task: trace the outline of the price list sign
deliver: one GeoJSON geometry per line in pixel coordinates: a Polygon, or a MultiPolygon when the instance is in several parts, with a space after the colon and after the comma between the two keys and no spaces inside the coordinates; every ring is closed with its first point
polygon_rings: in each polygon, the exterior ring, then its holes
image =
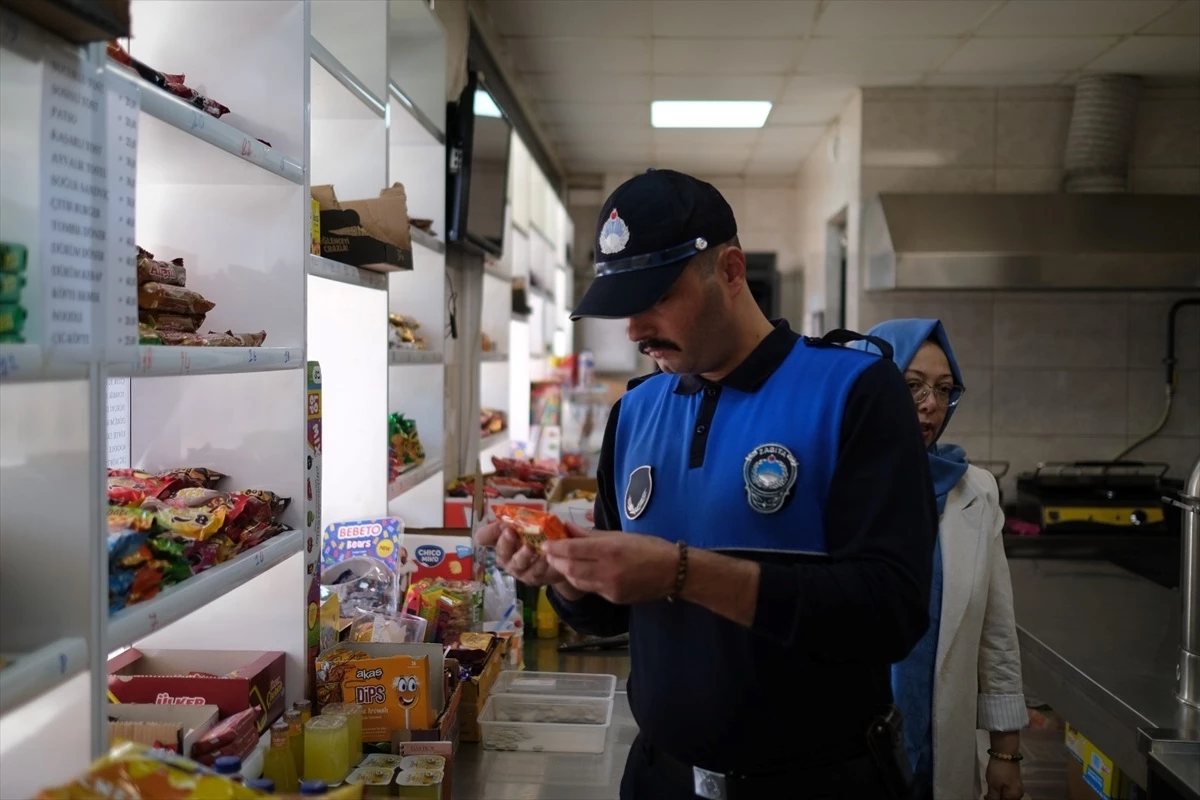
{"type": "Polygon", "coordinates": [[[108,259],[106,273],[108,300],[107,324],[110,355],[117,358],[130,355],[138,343],[138,335],[135,219],[136,197],[137,137],[140,105],[137,90],[127,82],[121,81],[107,89],[107,159],[109,192],[108,205],[108,259]]]}
{"type": "Polygon", "coordinates": [[[41,253],[43,292],[42,336],[45,347],[72,360],[96,355],[103,318],[104,277],[108,246],[108,198],[106,146],[106,102],[103,76],[77,52],[48,45],[44,53],[40,162],[41,192],[41,253]]]}
{"type": "Polygon", "coordinates": [[[106,411],[107,467],[115,469],[131,467],[130,414],[130,378],[109,378],[107,382],[107,394],[106,411]]]}

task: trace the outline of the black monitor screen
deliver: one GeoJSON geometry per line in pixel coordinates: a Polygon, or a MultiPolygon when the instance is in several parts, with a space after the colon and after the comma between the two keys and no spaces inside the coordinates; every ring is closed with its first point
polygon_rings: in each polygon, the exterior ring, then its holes
{"type": "Polygon", "coordinates": [[[490,244],[499,253],[503,247],[507,179],[511,134],[511,126],[492,96],[483,85],[478,85],[474,92],[473,111],[473,139],[470,156],[469,172],[470,176],[467,218],[467,237],[480,244],[490,244]]]}

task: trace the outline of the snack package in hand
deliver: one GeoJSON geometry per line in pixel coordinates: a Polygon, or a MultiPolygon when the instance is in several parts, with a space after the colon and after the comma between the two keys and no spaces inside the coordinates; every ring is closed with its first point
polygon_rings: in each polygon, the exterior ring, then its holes
{"type": "Polygon", "coordinates": [[[567,533],[563,522],[552,514],[528,507],[511,505],[496,505],[493,511],[498,520],[512,527],[524,543],[540,553],[542,543],[547,540],[567,539],[567,533]]]}

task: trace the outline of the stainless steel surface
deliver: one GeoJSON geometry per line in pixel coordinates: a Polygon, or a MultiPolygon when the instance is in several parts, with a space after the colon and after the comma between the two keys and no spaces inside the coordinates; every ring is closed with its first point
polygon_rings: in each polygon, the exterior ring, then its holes
{"type": "Polygon", "coordinates": [[[613,717],[604,752],[597,755],[484,751],[478,744],[462,743],[455,759],[453,782],[454,800],[616,800],[627,755],[638,730],[630,711],[625,686],[629,671],[628,650],[619,650],[579,654],[561,654],[557,652],[558,640],[535,639],[526,645],[526,668],[533,671],[610,674],[618,676],[618,692],[615,697],[613,717]]]}
{"type": "Polygon", "coordinates": [[[1141,732],[1139,743],[1148,760],[1148,770],[1157,773],[1160,780],[1170,785],[1173,790],[1183,797],[1192,800],[1200,800],[1200,741],[1190,737],[1187,732],[1155,730],[1141,732]]]}
{"type": "Polygon", "coordinates": [[[1138,729],[1189,729],[1196,724],[1175,697],[1174,687],[1178,644],[1179,604],[1173,592],[1106,562],[1013,558],[1010,565],[1024,680],[1030,691],[1048,703],[1143,787],[1146,781],[1146,759],[1138,747],[1138,729]]]}
{"type": "Polygon", "coordinates": [[[926,194],[881,194],[866,202],[862,216],[862,242],[867,264],[867,290],[960,288],[1043,289],[1151,289],[1200,287],[1200,201],[1200,196],[1105,194],[926,194]]]}
{"type": "Polygon", "coordinates": [[[1184,490],[1185,500],[1192,503],[1192,507],[1183,511],[1181,542],[1181,617],[1177,693],[1178,700],[1200,709],[1200,505],[1200,457],[1194,465],[1184,490]]]}

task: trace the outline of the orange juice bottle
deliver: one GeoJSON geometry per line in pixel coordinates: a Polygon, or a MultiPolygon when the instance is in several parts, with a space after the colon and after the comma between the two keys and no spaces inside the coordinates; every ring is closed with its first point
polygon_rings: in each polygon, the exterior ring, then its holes
{"type": "Polygon", "coordinates": [[[263,777],[273,781],[278,792],[282,794],[293,793],[298,790],[298,774],[296,770],[295,760],[290,747],[289,725],[283,720],[278,720],[271,728],[270,747],[264,756],[263,777]]]}
{"type": "Polygon", "coordinates": [[[349,726],[346,717],[326,713],[310,719],[305,725],[305,765],[303,775],[305,781],[323,781],[328,785],[335,785],[341,783],[352,769],[348,759],[349,726]]]}
{"type": "Polygon", "coordinates": [[[304,730],[301,712],[294,710],[285,711],[284,718],[287,722],[289,733],[289,747],[293,756],[298,776],[303,775],[305,754],[304,745],[304,730]]]}
{"type": "Polygon", "coordinates": [[[301,713],[302,724],[307,723],[311,716],[311,711],[312,705],[311,701],[304,700],[294,702],[294,709],[301,713]]]}

